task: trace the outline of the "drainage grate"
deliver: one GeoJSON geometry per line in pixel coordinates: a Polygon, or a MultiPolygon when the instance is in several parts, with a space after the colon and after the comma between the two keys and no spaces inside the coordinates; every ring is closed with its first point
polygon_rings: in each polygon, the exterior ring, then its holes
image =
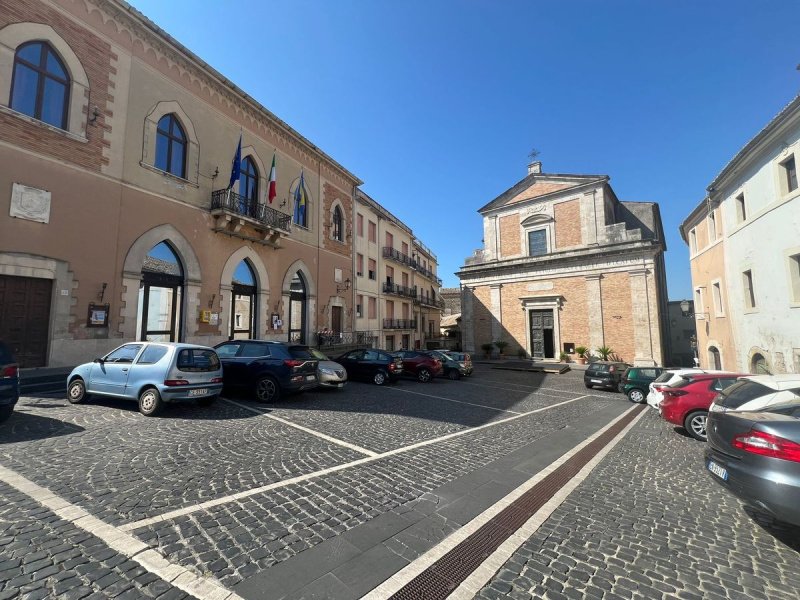
{"type": "Polygon", "coordinates": [[[423,598],[427,600],[445,599],[501,545],[570,480],[605,446],[629,424],[645,408],[640,405],[572,457],[462,542],[421,573],[392,596],[393,600],[413,600],[423,598]]]}

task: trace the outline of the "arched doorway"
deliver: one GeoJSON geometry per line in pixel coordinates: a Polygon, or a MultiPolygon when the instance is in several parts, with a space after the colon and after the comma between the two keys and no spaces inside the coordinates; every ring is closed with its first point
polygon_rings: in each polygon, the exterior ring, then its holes
{"type": "Polygon", "coordinates": [[[238,265],[234,273],[232,281],[231,306],[231,315],[229,339],[255,339],[257,335],[256,317],[257,313],[257,291],[256,278],[252,267],[247,259],[243,259],[238,265]]]}
{"type": "Polygon", "coordinates": [[[305,279],[301,272],[297,271],[292,278],[290,287],[289,320],[289,341],[305,344],[306,340],[307,297],[307,288],[305,279]]]}
{"type": "Polygon", "coordinates": [[[714,370],[722,370],[721,361],[721,356],[719,350],[715,346],[711,346],[708,350],[708,354],[709,364],[710,368],[714,370]]]}
{"type": "Polygon", "coordinates": [[[769,374],[767,362],[764,356],[759,353],[755,353],[751,359],[751,373],[756,374],[769,374]]]}
{"type": "Polygon", "coordinates": [[[144,259],[139,293],[137,315],[137,340],[169,342],[180,341],[182,302],[184,271],[180,260],[172,247],[166,242],[162,241],[151,248],[144,259]]]}

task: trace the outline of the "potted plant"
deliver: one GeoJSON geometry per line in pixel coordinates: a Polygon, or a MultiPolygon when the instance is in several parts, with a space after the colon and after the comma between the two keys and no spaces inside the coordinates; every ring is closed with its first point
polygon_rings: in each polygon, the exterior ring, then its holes
{"type": "Polygon", "coordinates": [[[491,353],[494,346],[494,344],[490,343],[485,343],[481,345],[481,348],[484,352],[486,360],[487,359],[491,358],[491,353]]]}
{"type": "Polygon", "coordinates": [[[566,363],[570,362],[569,361],[569,355],[565,352],[562,351],[560,354],[560,361],[566,363]]]}
{"type": "Polygon", "coordinates": [[[507,342],[503,340],[499,340],[494,342],[494,346],[498,348],[500,360],[504,358],[504,349],[508,346],[508,342],[507,342]]]}
{"type": "Polygon", "coordinates": [[[598,347],[596,351],[602,361],[607,361],[614,352],[610,347],[604,346],[598,347]]]}
{"type": "Polygon", "coordinates": [[[577,359],[579,364],[586,364],[587,360],[586,352],[588,352],[588,348],[584,346],[575,346],[575,352],[577,355],[577,359]]]}

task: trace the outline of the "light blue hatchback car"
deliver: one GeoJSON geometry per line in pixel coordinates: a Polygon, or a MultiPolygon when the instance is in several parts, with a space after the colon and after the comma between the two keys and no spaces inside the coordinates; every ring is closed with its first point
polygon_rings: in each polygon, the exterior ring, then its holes
{"type": "Polygon", "coordinates": [[[157,414],[166,402],[180,402],[195,401],[202,406],[209,406],[218,398],[223,386],[223,372],[219,358],[214,349],[209,347],[179,343],[132,342],[122,345],[104,357],[76,367],[70,374],[67,381],[67,398],[71,404],[81,403],[90,395],[136,400],[143,415],[150,416],[157,414]]]}

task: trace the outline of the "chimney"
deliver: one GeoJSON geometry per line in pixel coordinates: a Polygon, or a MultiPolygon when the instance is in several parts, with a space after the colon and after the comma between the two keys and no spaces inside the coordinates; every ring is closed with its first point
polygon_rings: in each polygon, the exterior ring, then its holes
{"type": "Polygon", "coordinates": [[[534,174],[538,174],[542,173],[542,165],[541,161],[534,161],[528,165],[528,175],[534,174]]]}

